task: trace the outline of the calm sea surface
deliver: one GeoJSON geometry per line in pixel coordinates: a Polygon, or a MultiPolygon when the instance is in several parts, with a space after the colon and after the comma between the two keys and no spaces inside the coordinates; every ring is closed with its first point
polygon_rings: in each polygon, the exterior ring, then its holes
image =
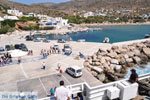
{"type": "Polygon", "coordinates": [[[97,26],[103,29],[101,31],[85,32],[80,32],[75,34],[65,35],[66,36],[62,35],[48,35],[47,38],[50,39],[54,40],[57,39],[62,38],[67,40],[68,39],[71,37],[74,40],[72,41],[76,41],[80,39],[85,39],[87,43],[88,42],[101,42],[103,41],[105,37],[109,37],[111,43],[116,42],[126,41],[131,40],[142,39],[146,36],[144,35],[150,33],[150,25],[125,25],[121,26],[97,26]]]}

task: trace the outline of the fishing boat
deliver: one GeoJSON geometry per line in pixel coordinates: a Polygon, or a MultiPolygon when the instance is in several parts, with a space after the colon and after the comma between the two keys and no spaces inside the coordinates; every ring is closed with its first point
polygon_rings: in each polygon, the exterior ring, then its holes
{"type": "Polygon", "coordinates": [[[110,38],[106,37],[105,38],[103,41],[103,43],[109,43],[109,39],[110,38]]]}
{"type": "Polygon", "coordinates": [[[150,38],[150,34],[145,34],[145,38],[150,38]]]}

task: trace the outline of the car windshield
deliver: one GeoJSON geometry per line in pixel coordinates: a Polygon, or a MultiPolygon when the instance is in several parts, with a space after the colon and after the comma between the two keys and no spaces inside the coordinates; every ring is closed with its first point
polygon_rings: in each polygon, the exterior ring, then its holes
{"type": "Polygon", "coordinates": [[[83,71],[80,69],[76,71],[78,72],[76,73],[79,73],[83,71]]]}

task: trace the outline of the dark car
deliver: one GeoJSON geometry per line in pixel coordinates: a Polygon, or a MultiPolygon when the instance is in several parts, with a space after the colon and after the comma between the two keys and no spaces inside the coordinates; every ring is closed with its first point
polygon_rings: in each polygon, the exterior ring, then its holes
{"type": "Polygon", "coordinates": [[[24,51],[28,51],[28,49],[24,43],[21,43],[20,46],[21,46],[21,50],[24,51]]]}
{"type": "Polygon", "coordinates": [[[20,44],[15,44],[14,48],[15,46],[15,49],[20,49],[21,51],[22,47],[20,44]]]}
{"type": "Polygon", "coordinates": [[[33,36],[28,35],[28,36],[25,37],[26,41],[32,41],[33,40],[33,36]]]}
{"type": "Polygon", "coordinates": [[[11,48],[10,45],[5,45],[5,49],[8,51],[12,49],[11,48]]]}
{"type": "Polygon", "coordinates": [[[63,39],[58,39],[57,42],[60,43],[65,43],[67,42],[63,39]]]}
{"type": "Polygon", "coordinates": [[[0,47],[0,54],[4,54],[5,51],[3,47],[0,47]]]}

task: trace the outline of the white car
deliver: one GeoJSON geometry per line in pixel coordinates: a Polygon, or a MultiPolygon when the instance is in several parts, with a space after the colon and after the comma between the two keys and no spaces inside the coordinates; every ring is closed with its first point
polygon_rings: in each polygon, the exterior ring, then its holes
{"type": "Polygon", "coordinates": [[[83,73],[82,74],[82,69],[80,67],[76,66],[72,66],[66,69],[66,71],[67,73],[74,77],[81,77],[83,73]]]}

